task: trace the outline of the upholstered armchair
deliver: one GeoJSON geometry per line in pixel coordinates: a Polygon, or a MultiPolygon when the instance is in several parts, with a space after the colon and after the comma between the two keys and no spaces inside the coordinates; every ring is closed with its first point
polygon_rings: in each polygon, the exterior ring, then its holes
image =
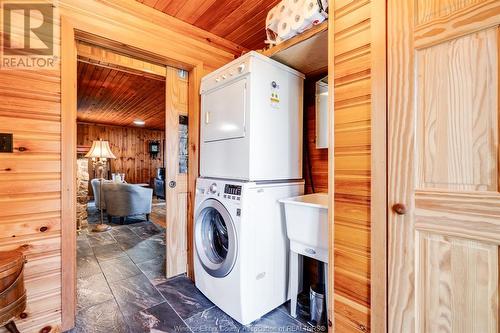
{"type": "Polygon", "coordinates": [[[148,221],[152,208],[152,200],[153,190],[149,188],[145,188],[137,185],[122,183],[115,183],[112,182],[104,184],[103,188],[104,200],[106,204],[106,211],[108,216],[108,220],[111,221],[112,217],[119,217],[122,224],[126,217],[141,214],[145,214],[148,221]]]}
{"type": "MultiPolygon", "coordinates": [[[[101,207],[100,188],[100,179],[96,178],[91,180],[91,184],[93,192],[95,204],[96,208],[100,210],[101,209],[105,210],[106,208],[106,203],[104,199],[101,207]]],[[[103,180],[104,184],[110,183],[112,181],[107,180],[103,180]]],[[[105,184],[103,188],[104,191],[105,184]]]]}

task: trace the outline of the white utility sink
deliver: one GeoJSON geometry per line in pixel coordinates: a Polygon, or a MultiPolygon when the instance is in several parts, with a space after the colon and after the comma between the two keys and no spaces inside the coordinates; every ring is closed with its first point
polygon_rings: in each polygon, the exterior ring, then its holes
{"type": "Polygon", "coordinates": [[[328,193],[317,193],[279,200],[284,204],[286,219],[287,234],[290,241],[290,250],[300,254],[308,256],[324,262],[328,262],[328,193]]]}
{"type": "Polygon", "coordinates": [[[291,299],[290,314],[296,318],[297,298],[299,291],[299,281],[302,274],[299,269],[302,256],[307,256],[323,262],[325,275],[324,280],[326,285],[328,278],[328,194],[324,193],[316,193],[280,200],[280,202],[284,204],[286,221],[287,233],[290,243],[289,278],[290,301],[291,299]]]}

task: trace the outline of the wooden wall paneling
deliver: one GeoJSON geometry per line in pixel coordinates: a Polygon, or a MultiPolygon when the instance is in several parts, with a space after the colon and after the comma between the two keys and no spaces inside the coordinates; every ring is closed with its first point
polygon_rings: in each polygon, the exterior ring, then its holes
{"type": "MultiPolygon", "coordinates": [[[[19,249],[25,253],[27,260],[25,271],[28,300],[27,319],[16,321],[21,332],[31,332],[42,325],[57,329],[61,321],[61,267],[48,264],[53,261],[61,262],[61,172],[60,141],[61,137],[60,116],[61,88],[59,68],[52,70],[44,69],[36,71],[24,70],[2,70],[0,74],[0,94],[2,101],[0,108],[0,132],[13,134],[14,142],[14,153],[2,153],[0,161],[0,251],[19,249]],[[40,265],[47,267],[40,277],[37,272],[40,265]],[[33,309],[33,305],[39,300],[41,310],[33,309]]],[[[55,26],[60,23],[56,19],[55,26]]],[[[6,330],[1,328],[2,333],[6,330]]]]}
{"type": "Polygon", "coordinates": [[[149,141],[158,141],[163,144],[165,137],[165,132],[162,130],[155,130],[140,128],[109,126],[98,124],[78,123],[77,130],[77,145],[82,146],[90,146],[94,140],[102,139],[110,142],[111,149],[115,155],[116,159],[111,160],[111,171],[125,173],[125,178],[128,183],[150,183],[151,178],[155,177],[157,168],[164,166],[164,161],[165,152],[163,147],[155,160],[151,158],[149,152],[149,141]]]}
{"type": "MultiPolygon", "coordinates": [[[[76,79],[76,51],[72,34],[76,29],[78,38],[92,41],[97,36],[103,37],[101,42],[111,48],[125,49],[127,53],[139,53],[140,48],[154,54],[154,63],[172,64],[197,73],[195,80],[200,81],[204,68],[215,69],[225,64],[241,53],[242,48],[233,43],[168,17],[163,14],[138,4],[115,0],[95,1],[64,0],[59,2],[63,22],[62,67],[54,70],[17,70],[1,71],[0,76],[0,131],[14,134],[15,153],[2,155],[0,162],[0,251],[22,247],[26,251],[28,262],[25,273],[29,276],[27,318],[17,320],[21,332],[39,332],[42,328],[50,326],[54,332],[68,329],[73,326],[75,303],[75,253],[74,248],[75,226],[71,194],[75,178],[72,170],[76,156],[71,143],[77,140],[71,128],[76,119],[70,120],[74,106],[72,93],[76,79]],[[43,187],[48,190],[43,196],[43,187]],[[64,74],[61,82],[61,70],[64,74]],[[24,146],[27,150],[19,151],[24,146]]],[[[190,133],[197,140],[196,118],[199,108],[199,101],[189,101],[192,111],[190,133]]],[[[193,172],[197,172],[197,142],[191,142],[190,159],[194,163],[193,172]]],[[[197,97],[200,82],[193,82],[190,86],[190,93],[197,97]]],[[[190,177],[190,189],[194,188],[194,180],[198,175],[193,173],[190,177]]],[[[192,215],[192,197],[189,209],[192,215]]]]}
{"type": "Polygon", "coordinates": [[[498,120],[500,9],[498,1],[450,1],[429,0],[416,2],[388,1],[388,67],[389,71],[388,100],[388,203],[392,205],[398,203],[406,205],[406,213],[399,215],[391,211],[388,216],[388,317],[387,324],[389,332],[429,332],[438,330],[452,332],[497,332],[499,328],[498,260],[500,205],[498,170],[499,124],[498,120]]]}
{"type": "Polygon", "coordinates": [[[323,192],[328,193],[328,149],[320,149],[316,148],[316,82],[325,77],[328,73],[323,73],[318,75],[307,77],[304,84],[304,155],[303,172],[305,181],[306,193],[323,192]]]}
{"type": "Polygon", "coordinates": [[[331,169],[333,201],[332,205],[333,221],[333,264],[334,288],[330,303],[334,310],[333,315],[335,328],[340,331],[351,332],[384,331],[385,271],[384,267],[385,247],[384,243],[385,227],[385,96],[386,92],[385,83],[386,72],[385,57],[385,2],[380,0],[366,1],[353,1],[344,0],[335,2],[329,12],[333,19],[329,26],[330,54],[330,91],[334,112],[332,144],[334,165],[331,169]],[[376,284],[377,291],[373,293],[372,283],[376,284]]]}

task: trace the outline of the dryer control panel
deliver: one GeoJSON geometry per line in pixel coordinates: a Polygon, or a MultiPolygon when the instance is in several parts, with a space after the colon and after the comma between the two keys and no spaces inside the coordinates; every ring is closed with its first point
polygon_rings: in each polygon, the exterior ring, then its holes
{"type": "Polygon", "coordinates": [[[203,78],[200,89],[200,93],[203,94],[207,93],[207,92],[217,88],[235,80],[236,79],[246,75],[246,74],[250,73],[252,65],[251,64],[251,57],[246,59],[239,59],[236,61],[219,69],[203,78]]]}

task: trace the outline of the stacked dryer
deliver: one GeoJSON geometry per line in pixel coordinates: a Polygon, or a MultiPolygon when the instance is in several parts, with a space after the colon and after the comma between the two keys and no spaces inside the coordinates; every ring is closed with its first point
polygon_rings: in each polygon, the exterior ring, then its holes
{"type": "Polygon", "coordinates": [[[202,99],[200,153],[200,178],[197,182],[194,229],[196,286],[216,305],[242,324],[248,324],[287,301],[287,263],[288,243],[283,212],[278,200],[303,194],[302,167],[303,75],[295,70],[255,52],[250,52],[201,79],[201,90],[202,99]]]}

